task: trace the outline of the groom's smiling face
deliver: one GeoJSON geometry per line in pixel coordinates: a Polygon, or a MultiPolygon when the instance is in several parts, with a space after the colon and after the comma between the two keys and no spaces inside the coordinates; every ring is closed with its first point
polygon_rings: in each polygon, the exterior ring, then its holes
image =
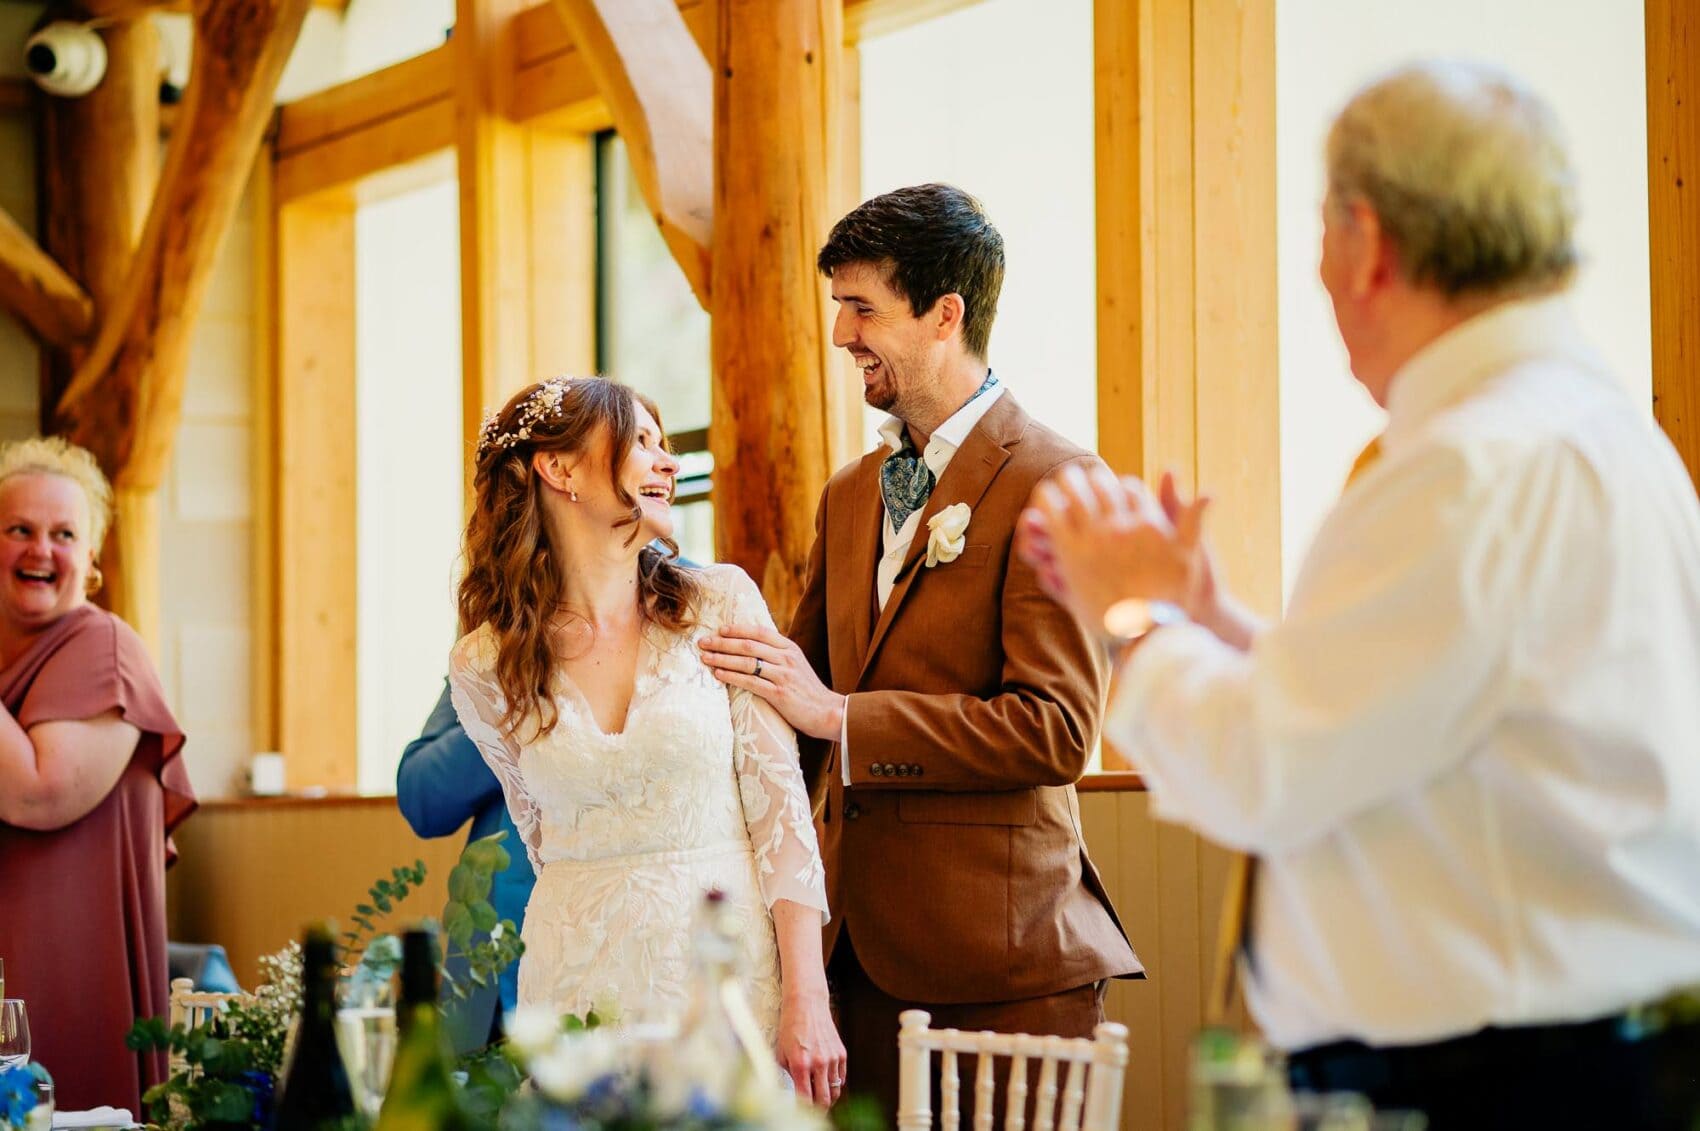
{"type": "Polygon", "coordinates": [[[882,264],[848,263],[834,269],[831,280],[832,297],[839,306],[833,327],[833,344],[850,352],[862,374],[866,404],[908,420],[904,409],[918,388],[924,388],[938,367],[939,340],[924,317],[916,317],[907,298],[891,286],[882,264]]]}

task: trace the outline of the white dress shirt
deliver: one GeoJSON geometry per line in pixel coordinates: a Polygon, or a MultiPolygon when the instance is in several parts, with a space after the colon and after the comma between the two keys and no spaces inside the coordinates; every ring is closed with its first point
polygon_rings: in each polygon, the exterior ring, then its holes
{"type": "Polygon", "coordinates": [[[1428,1042],[1495,1025],[1540,1024],[1605,1016],[1700,980],[1700,504],[1684,467],[1664,436],[1585,347],[1562,298],[1498,306],[1430,343],[1392,379],[1382,457],[1345,494],[1324,523],[1301,568],[1285,618],[1241,654],[1194,624],[1157,630],[1130,658],[1110,703],[1106,732],[1145,772],[1157,813],[1260,856],[1246,984],[1249,1006],[1271,1040],[1289,1050],[1349,1037],[1381,1045],[1428,1042]]]}
{"type": "MultiPolygon", "coordinates": [[[[935,488],[955,454],[981,419],[1003,394],[1003,385],[994,378],[992,386],[971,399],[937,427],[931,435],[921,457],[934,476],[935,488]]],[[[882,525],[882,549],[876,572],[876,593],[878,608],[883,611],[920,524],[924,506],[907,516],[901,528],[894,527],[888,510],[882,525]]],[[[903,448],[906,424],[895,416],[888,416],[878,427],[878,433],[892,453],[903,448]]],[[[840,758],[844,785],[850,785],[850,765],[847,736],[848,714],[846,709],[840,735],[840,758]]]]}

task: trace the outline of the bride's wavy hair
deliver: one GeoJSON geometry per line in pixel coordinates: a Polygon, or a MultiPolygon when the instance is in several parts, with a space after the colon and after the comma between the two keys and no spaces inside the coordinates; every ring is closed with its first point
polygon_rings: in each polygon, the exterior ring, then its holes
{"type": "MultiPolygon", "coordinates": [[[[620,482],[620,470],[637,436],[636,405],[641,404],[660,425],[658,406],[635,390],[607,378],[556,379],[527,386],[484,424],[477,456],[473,507],[463,542],[465,573],[457,596],[462,633],[488,623],[498,644],[495,673],[504,701],[503,730],[511,736],[528,717],[535,719],[539,737],[552,731],[559,718],[550,689],[557,662],[551,643],[550,621],[559,607],[565,576],[551,548],[543,507],[545,485],[532,466],[536,452],[583,453],[604,429],[609,439],[609,473],[617,498],[631,510],[614,528],[630,527],[627,544],[639,537],[642,509],[620,482]]],[[[664,549],[646,545],[639,553],[639,603],[644,620],[672,631],[684,631],[693,624],[701,586],[690,570],[678,564],[679,548],[670,540],[660,540],[664,549]]]]}

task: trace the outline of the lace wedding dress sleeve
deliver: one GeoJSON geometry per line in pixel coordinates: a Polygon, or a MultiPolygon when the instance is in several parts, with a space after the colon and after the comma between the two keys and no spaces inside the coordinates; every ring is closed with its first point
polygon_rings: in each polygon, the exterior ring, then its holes
{"type": "Polygon", "coordinates": [[[506,703],[495,675],[496,643],[487,624],[462,638],[453,649],[449,676],[451,697],[459,722],[497,778],[533,868],[540,869],[541,820],[538,804],[527,788],[519,764],[520,748],[513,738],[504,735],[501,722],[506,703]]]}
{"type": "MultiPolygon", "coordinates": [[[[828,916],[824,869],[814,829],[808,795],[800,769],[795,732],[773,707],[748,690],[730,689],[730,706],[735,739],[734,762],[745,821],[755,853],[765,902],[769,907],[782,898],[820,911],[824,922],[828,916]]],[[[772,617],[757,586],[740,568],[722,565],[704,571],[718,604],[704,626],[711,629],[737,624],[774,628],[772,617]]]]}

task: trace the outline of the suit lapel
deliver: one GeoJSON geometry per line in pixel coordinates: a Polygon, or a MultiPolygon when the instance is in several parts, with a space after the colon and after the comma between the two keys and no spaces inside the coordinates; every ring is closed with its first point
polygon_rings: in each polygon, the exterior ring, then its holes
{"type": "Polygon", "coordinates": [[[865,456],[857,474],[852,496],[846,566],[852,579],[850,613],[855,661],[854,671],[861,672],[873,625],[877,568],[885,514],[879,484],[879,468],[891,449],[883,447],[865,456]]]}
{"type": "MultiPolygon", "coordinates": [[[[1018,439],[1026,418],[1007,390],[980,420],[950,462],[925,506],[889,597],[872,630],[872,635],[861,663],[858,685],[865,676],[899,609],[921,571],[929,536],[928,521],[943,508],[961,502],[974,509],[1010,455],[1006,445],[1018,439]]],[[[875,584],[874,567],[870,564],[870,584],[875,584]]],[[[885,521],[882,503],[879,521],[885,521]]]]}

